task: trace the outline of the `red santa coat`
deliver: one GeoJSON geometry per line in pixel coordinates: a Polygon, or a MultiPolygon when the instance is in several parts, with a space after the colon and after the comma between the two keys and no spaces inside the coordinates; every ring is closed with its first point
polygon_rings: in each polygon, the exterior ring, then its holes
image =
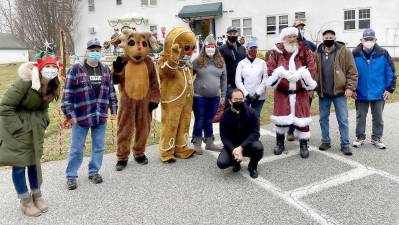
{"type": "Polygon", "coordinates": [[[302,43],[300,43],[299,48],[293,53],[288,53],[284,48],[283,44],[279,42],[272,51],[267,62],[268,76],[267,85],[275,88],[274,103],[274,109],[272,117],[271,115],[272,122],[276,125],[284,126],[293,124],[299,127],[305,127],[309,125],[311,121],[309,105],[309,96],[308,91],[315,89],[317,84],[314,80],[317,70],[317,66],[312,52],[304,47],[302,43]],[[294,76],[296,79],[289,79],[290,76],[294,76]]]}

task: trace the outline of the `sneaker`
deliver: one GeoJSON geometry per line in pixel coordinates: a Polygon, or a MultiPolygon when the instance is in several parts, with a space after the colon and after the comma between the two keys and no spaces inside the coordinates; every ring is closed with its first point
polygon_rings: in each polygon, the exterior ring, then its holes
{"type": "Polygon", "coordinates": [[[115,169],[116,167],[116,171],[121,171],[125,169],[127,165],[128,161],[129,160],[118,160],[115,169]]]}
{"type": "Polygon", "coordinates": [[[135,156],[135,161],[139,164],[144,165],[148,164],[148,158],[144,155],[136,158],[135,156]]]}
{"type": "Polygon", "coordinates": [[[371,144],[380,149],[386,149],[386,145],[379,140],[371,140],[371,144]]]}
{"type": "Polygon", "coordinates": [[[91,175],[87,178],[92,181],[94,184],[98,184],[103,182],[103,179],[100,174],[96,173],[98,174],[91,175]]]}
{"type": "Polygon", "coordinates": [[[235,172],[239,172],[241,170],[241,166],[240,163],[237,163],[233,165],[232,171],[235,172]]]}
{"type": "Polygon", "coordinates": [[[348,155],[348,156],[352,155],[352,154],[351,150],[349,146],[343,146],[341,147],[341,151],[344,155],[348,155]]]}
{"type": "Polygon", "coordinates": [[[67,186],[68,190],[73,190],[77,188],[77,183],[76,179],[69,178],[71,179],[67,179],[67,186]]]}
{"type": "Polygon", "coordinates": [[[330,147],[331,149],[331,144],[329,143],[323,143],[319,146],[319,150],[324,151],[329,149],[330,147]]]}
{"type": "Polygon", "coordinates": [[[353,147],[358,148],[362,145],[363,145],[365,141],[366,140],[357,138],[357,140],[353,142],[353,147]]]}

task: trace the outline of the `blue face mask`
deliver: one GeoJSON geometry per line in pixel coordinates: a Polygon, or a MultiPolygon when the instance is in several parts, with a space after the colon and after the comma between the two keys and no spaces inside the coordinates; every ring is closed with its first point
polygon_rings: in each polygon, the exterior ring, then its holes
{"type": "Polygon", "coordinates": [[[99,62],[101,58],[101,53],[99,52],[89,52],[88,55],[88,59],[93,62],[99,62]]]}
{"type": "Polygon", "coordinates": [[[184,55],[182,59],[181,60],[182,62],[187,63],[190,61],[191,57],[191,55],[184,55]]]}

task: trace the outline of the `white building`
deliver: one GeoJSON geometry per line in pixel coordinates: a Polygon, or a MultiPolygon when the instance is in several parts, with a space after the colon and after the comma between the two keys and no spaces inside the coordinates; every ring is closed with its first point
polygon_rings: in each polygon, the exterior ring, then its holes
{"type": "Polygon", "coordinates": [[[12,34],[6,33],[0,33],[0,64],[17,63],[22,62],[26,62],[29,60],[28,49],[21,44],[12,34]]]}
{"type": "Polygon", "coordinates": [[[113,27],[120,28],[125,25],[135,27],[139,30],[148,30],[157,31],[158,38],[162,39],[162,28],[166,29],[166,34],[173,26],[182,26],[191,27],[197,35],[201,34],[205,36],[211,32],[218,36],[225,34],[227,27],[233,25],[240,29],[240,34],[256,40],[261,50],[271,49],[275,43],[279,41],[279,31],[285,27],[292,25],[297,18],[303,20],[307,23],[305,36],[309,40],[319,43],[321,38],[321,32],[326,29],[332,29],[336,31],[338,40],[345,42],[350,48],[357,45],[365,28],[371,28],[375,30],[379,44],[388,49],[392,56],[399,57],[399,14],[399,0],[350,0],[323,1],[319,0],[287,0],[283,1],[255,0],[244,1],[240,0],[118,0],[80,0],[80,14],[78,27],[74,36],[77,54],[83,54],[87,40],[96,37],[102,41],[108,40],[113,33],[113,27]]]}

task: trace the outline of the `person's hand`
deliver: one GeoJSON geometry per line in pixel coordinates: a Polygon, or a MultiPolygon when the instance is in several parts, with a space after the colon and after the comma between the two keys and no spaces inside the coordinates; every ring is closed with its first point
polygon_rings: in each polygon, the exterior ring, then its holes
{"type": "Polygon", "coordinates": [[[222,97],[221,96],[219,104],[224,104],[225,103],[225,99],[226,98],[222,97]]]}
{"type": "Polygon", "coordinates": [[[119,56],[115,59],[117,60],[113,62],[113,71],[117,73],[121,72],[125,66],[126,62],[123,61],[122,57],[119,56]]]}
{"type": "Polygon", "coordinates": [[[240,146],[234,149],[233,150],[233,155],[235,159],[237,162],[241,162],[243,158],[242,152],[243,150],[244,149],[240,146]]]}
{"type": "Polygon", "coordinates": [[[148,108],[150,113],[152,113],[152,111],[158,107],[158,103],[156,103],[150,102],[148,108]]]}
{"type": "Polygon", "coordinates": [[[383,95],[384,97],[384,101],[386,101],[390,99],[391,93],[389,91],[385,91],[383,95]]]}
{"type": "Polygon", "coordinates": [[[254,98],[255,100],[259,100],[260,96],[259,94],[255,93],[254,98]]]}
{"type": "Polygon", "coordinates": [[[255,100],[255,97],[252,95],[248,94],[246,97],[248,102],[251,103],[255,100]]]}
{"type": "Polygon", "coordinates": [[[117,115],[115,114],[111,114],[110,120],[116,120],[117,119],[117,115]]]}
{"type": "Polygon", "coordinates": [[[353,96],[353,91],[349,89],[346,89],[345,92],[345,96],[348,98],[353,96]]]}
{"type": "Polygon", "coordinates": [[[77,119],[75,118],[73,118],[69,120],[69,122],[72,126],[73,125],[77,124],[77,119]]]}

